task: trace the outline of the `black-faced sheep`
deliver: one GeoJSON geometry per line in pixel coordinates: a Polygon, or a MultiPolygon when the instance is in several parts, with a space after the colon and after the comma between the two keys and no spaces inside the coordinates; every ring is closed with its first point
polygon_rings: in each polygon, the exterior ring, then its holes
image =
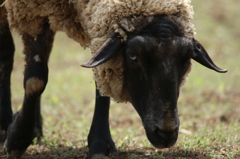
{"type": "MultiPolygon", "coordinates": [[[[120,102],[131,102],[141,118],[149,140],[156,148],[165,148],[174,145],[178,137],[179,121],[177,107],[177,101],[179,94],[179,90],[191,68],[191,58],[205,66],[218,72],[226,72],[214,64],[201,44],[194,37],[194,28],[191,22],[193,14],[192,8],[188,0],[109,0],[6,0],[5,3],[10,27],[16,29],[22,36],[26,58],[26,66],[24,74],[24,83],[25,95],[21,110],[15,114],[12,123],[7,122],[8,129],[5,147],[8,153],[15,157],[20,157],[31,143],[36,134],[41,132],[41,119],[39,102],[40,97],[46,86],[48,78],[48,68],[47,64],[51,49],[54,35],[56,31],[64,31],[69,37],[74,39],[84,47],[90,47],[94,57],[87,63],[81,66],[93,68],[94,76],[97,85],[95,110],[92,125],[88,136],[89,156],[93,158],[108,155],[116,151],[115,145],[111,137],[108,120],[110,97],[120,102]]],[[[13,49],[9,49],[9,56],[10,66],[12,66],[13,49]]],[[[6,39],[5,32],[0,36],[0,41],[11,40],[9,35],[6,39]]],[[[9,114],[7,118],[11,118],[11,108],[9,103],[9,114]]],[[[0,53],[2,63],[4,56],[4,52],[0,53]]],[[[7,25],[7,21],[3,21],[0,26],[7,25]]],[[[6,126],[1,125],[1,130],[6,130],[6,126]]],[[[0,90],[10,92],[9,85],[7,90],[0,90]]],[[[7,108],[1,103],[1,108],[7,108]]],[[[1,13],[0,17],[6,16],[1,13]]],[[[0,50],[4,49],[1,44],[0,50]]],[[[12,41],[10,45],[13,48],[12,41]]]]}

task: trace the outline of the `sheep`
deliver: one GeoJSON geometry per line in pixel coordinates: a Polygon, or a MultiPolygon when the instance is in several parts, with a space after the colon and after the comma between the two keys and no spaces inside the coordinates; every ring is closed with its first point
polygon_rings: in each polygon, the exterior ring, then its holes
{"type": "Polygon", "coordinates": [[[41,126],[34,125],[41,125],[39,100],[46,86],[48,78],[48,68],[47,63],[50,53],[55,32],[62,31],[81,45],[91,49],[93,56],[83,67],[92,68],[97,87],[96,92],[96,101],[94,115],[90,131],[88,136],[89,154],[91,158],[100,158],[115,152],[116,148],[109,129],[108,116],[110,97],[119,102],[131,102],[142,120],[149,141],[157,148],[164,148],[173,146],[178,138],[179,120],[177,113],[177,101],[179,94],[179,90],[186,80],[187,76],[191,69],[191,58],[203,65],[218,72],[223,73],[227,71],[219,68],[215,65],[203,47],[194,37],[195,29],[191,21],[193,17],[193,10],[189,0],[130,0],[54,0],[6,0],[4,4],[7,10],[8,20],[11,29],[16,29],[22,37],[25,49],[26,65],[24,76],[24,85],[25,93],[23,105],[20,111],[14,115],[14,118],[8,129],[5,147],[8,153],[15,157],[21,157],[37,133],[41,132],[41,126]]]}

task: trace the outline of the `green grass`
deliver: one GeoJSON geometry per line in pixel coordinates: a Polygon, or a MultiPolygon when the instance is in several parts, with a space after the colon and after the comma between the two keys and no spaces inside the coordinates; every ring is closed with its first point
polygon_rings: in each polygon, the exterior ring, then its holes
{"type": "MultiPolygon", "coordinates": [[[[240,2],[232,0],[228,1],[222,0],[213,0],[211,1],[203,0],[201,1],[193,1],[195,16],[194,22],[197,33],[196,37],[204,46],[214,60],[216,64],[229,70],[227,74],[219,74],[202,66],[195,62],[191,72],[189,76],[189,80],[182,89],[178,103],[181,126],[177,144],[172,148],[160,150],[154,148],[147,139],[141,121],[136,112],[130,104],[121,104],[112,102],[110,117],[111,132],[119,152],[109,158],[116,158],[143,159],[148,158],[155,159],[171,158],[178,159],[201,158],[240,158],[240,138],[239,134],[240,130],[240,65],[239,61],[240,57],[240,47],[239,43],[240,39],[240,22],[238,19],[240,12],[239,8],[240,2]]],[[[31,145],[23,158],[86,158],[88,150],[86,141],[93,113],[94,99],[95,88],[91,69],[83,68],[79,66],[91,57],[89,50],[84,50],[75,42],[66,37],[63,33],[57,33],[55,40],[53,49],[49,63],[49,81],[46,89],[42,97],[42,114],[44,118],[44,137],[40,145],[31,145]]],[[[14,113],[20,109],[24,92],[22,86],[23,73],[24,63],[23,64],[22,45],[19,36],[14,32],[15,43],[17,48],[16,52],[14,68],[12,79],[12,96],[14,113]]]]}

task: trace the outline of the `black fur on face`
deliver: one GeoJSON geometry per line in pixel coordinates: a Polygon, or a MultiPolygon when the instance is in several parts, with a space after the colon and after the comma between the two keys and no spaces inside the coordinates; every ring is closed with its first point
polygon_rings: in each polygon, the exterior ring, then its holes
{"type": "Polygon", "coordinates": [[[193,49],[191,41],[185,37],[183,35],[177,25],[172,19],[162,16],[154,19],[152,23],[147,26],[142,32],[130,35],[130,37],[122,53],[124,57],[124,81],[129,93],[131,102],[141,117],[147,135],[151,143],[158,148],[163,148],[172,146],[177,140],[179,126],[180,122],[178,117],[177,102],[179,94],[179,89],[183,76],[190,66],[190,61],[193,49]]]}
{"type": "Polygon", "coordinates": [[[126,33],[128,38],[125,42],[118,33],[113,32],[105,42],[88,62],[82,65],[84,67],[91,68],[96,67],[106,62],[116,56],[122,56],[124,70],[123,74],[124,78],[123,84],[123,88],[126,89],[127,95],[140,116],[142,120],[148,138],[155,147],[164,148],[174,145],[177,139],[180,122],[178,117],[177,102],[179,94],[179,88],[185,76],[191,65],[190,59],[193,59],[202,65],[217,72],[222,73],[228,72],[226,69],[222,69],[215,65],[213,61],[209,56],[207,52],[201,44],[195,38],[191,39],[186,38],[184,34],[184,29],[178,20],[171,16],[164,15],[160,16],[154,16],[142,18],[132,22],[133,21],[125,19],[124,25],[133,23],[135,30],[129,30],[127,26],[122,26],[122,30],[126,33]]]}

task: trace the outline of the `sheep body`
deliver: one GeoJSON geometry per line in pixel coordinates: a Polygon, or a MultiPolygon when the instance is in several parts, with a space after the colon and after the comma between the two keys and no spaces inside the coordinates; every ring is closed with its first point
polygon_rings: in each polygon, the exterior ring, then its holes
{"type": "MultiPolygon", "coordinates": [[[[94,54],[106,40],[112,32],[117,32],[122,36],[123,40],[127,40],[127,34],[122,28],[123,25],[127,31],[134,31],[135,28],[134,23],[130,24],[124,22],[124,18],[129,17],[133,19],[139,19],[146,16],[161,15],[165,14],[173,17],[181,26],[181,30],[187,38],[192,39],[194,34],[194,27],[191,22],[193,15],[192,7],[189,0],[107,0],[28,0],[7,0],[5,3],[8,13],[8,18],[11,28],[15,28],[20,34],[27,33],[33,36],[35,36],[41,32],[41,26],[47,19],[53,31],[63,31],[71,38],[78,42],[84,47],[89,47],[94,54]]],[[[97,67],[93,68],[94,78],[102,95],[110,96],[118,102],[125,102],[129,101],[129,96],[124,86],[123,79],[123,60],[120,54],[107,62],[97,67]]],[[[182,80],[185,81],[186,74],[182,80]]]]}
{"type": "Polygon", "coordinates": [[[52,1],[44,0],[7,0],[5,3],[8,13],[8,20],[10,24],[10,27],[16,29],[20,34],[27,33],[33,36],[35,36],[41,32],[42,28],[42,24],[48,20],[52,30],[55,31],[61,31],[65,32],[68,36],[78,42],[83,46],[86,46],[89,42],[88,36],[87,36],[82,28],[80,23],[75,20],[77,15],[76,11],[74,9],[72,4],[69,4],[68,0],[50,0],[52,1]]]}

